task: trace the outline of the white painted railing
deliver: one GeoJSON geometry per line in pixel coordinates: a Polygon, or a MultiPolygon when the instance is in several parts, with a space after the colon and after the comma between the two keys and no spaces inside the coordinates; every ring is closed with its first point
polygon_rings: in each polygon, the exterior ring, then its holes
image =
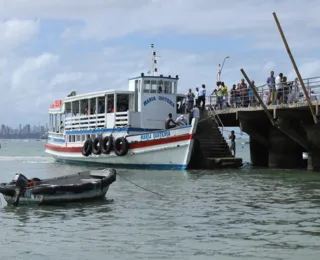
{"type": "Polygon", "coordinates": [[[115,114],[114,123],[114,127],[123,127],[128,126],[130,121],[129,120],[129,111],[124,111],[126,112],[116,112],[115,114]]]}
{"type": "Polygon", "coordinates": [[[65,118],[65,130],[77,129],[96,128],[100,128],[105,127],[105,114],[103,113],[104,114],[85,115],[70,117],[65,118]]]}
{"type": "Polygon", "coordinates": [[[48,133],[48,137],[58,139],[63,139],[63,133],[58,133],[50,131],[48,133]]]}

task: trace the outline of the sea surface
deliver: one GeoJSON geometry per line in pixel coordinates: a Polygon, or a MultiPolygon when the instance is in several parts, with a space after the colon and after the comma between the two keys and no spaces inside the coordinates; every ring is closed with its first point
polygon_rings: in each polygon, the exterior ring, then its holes
{"type": "MultiPolygon", "coordinates": [[[[310,173],[305,171],[254,169],[246,166],[241,169],[232,170],[198,171],[162,171],[118,170],[119,175],[116,182],[111,185],[105,201],[86,203],[77,203],[59,206],[7,207],[2,197],[0,211],[0,259],[42,260],[133,259],[162,259],[200,260],[263,259],[320,260],[320,173],[310,173]],[[128,180],[151,191],[145,190],[129,182],[128,180]]],[[[44,153],[44,141],[0,140],[0,182],[9,182],[15,173],[20,172],[29,177],[48,178],[73,173],[86,169],[85,167],[57,163],[44,153]]],[[[245,161],[249,161],[248,144],[242,144],[238,139],[237,152],[245,161]]]]}

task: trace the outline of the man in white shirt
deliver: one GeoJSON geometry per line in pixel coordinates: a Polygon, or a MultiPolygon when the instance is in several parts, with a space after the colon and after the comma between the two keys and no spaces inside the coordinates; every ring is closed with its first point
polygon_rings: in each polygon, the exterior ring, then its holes
{"type": "Polygon", "coordinates": [[[277,104],[281,103],[280,102],[281,97],[283,96],[283,92],[282,81],[283,73],[278,73],[280,74],[276,77],[275,81],[277,96],[277,104]]]}
{"type": "Polygon", "coordinates": [[[198,107],[197,106],[196,104],[190,111],[192,114],[192,118],[198,118],[199,120],[200,116],[200,112],[198,107]]]}
{"type": "Polygon", "coordinates": [[[199,104],[199,89],[200,88],[196,87],[195,98],[195,105],[198,106],[199,104]]]}
{"type": "Polygon", "coordinates": [[[199,107],[202,101],[202,110],[204,110],[205,106],[206,91],[205,84],[203,84],[201,89],[199,91],[199,98],[198,96],[199,102],[199,107]]]}
{"type": "Polygon", "coordinates": [[[185,115],[180,115],[175,121],[175,123],[179,126],[188,124],[187,123],[187,122],[184,116],[185,115]]]}

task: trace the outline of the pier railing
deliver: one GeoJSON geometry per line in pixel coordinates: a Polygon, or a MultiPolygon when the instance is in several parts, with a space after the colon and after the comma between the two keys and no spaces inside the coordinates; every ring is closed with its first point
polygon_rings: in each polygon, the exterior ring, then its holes
{"type": "MultiPolygon", "coordinates": [[[[296,104],[300,106],[307,105],[307,101],[301,86],[298,82],[287,82],[292,84],[290,85],[286,84],[284,88],[276,90],[277,87],[271,88],[266,84],[255,88],[263,101],[265,105],[283,105],[296,104]]],[[[232,89],[228,88],[228,92],[226,96],[225,94],[219,95],[216,91],[206,98],[206,102],[207,106],[211,106],[214,110],[224,110],[229,108],[233,108],[250,107],[260,106],[259,102],[248,84],[246,84],[248,88],[238,89],[232,89]]],[[[316,101],[320,100],[320,77],[310,78],[304,79],[304,83],[311,101],[316,101]]]]}

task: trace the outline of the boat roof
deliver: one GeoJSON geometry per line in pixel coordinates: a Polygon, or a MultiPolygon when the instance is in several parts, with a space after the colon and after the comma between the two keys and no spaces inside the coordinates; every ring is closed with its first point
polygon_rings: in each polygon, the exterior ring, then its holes
{"type": "Polygon", "coordinates": [[[127,80],[143,79],[158,79],[171,80],[175,81],[179,80],[179,78],[177,74],[175,77],[167,76],[159,75],[161,76],[151,76],[145,75],[141,75],[139,76],[130,78],[127,80]]]}
{"type": "Polygon", "coordinates": [[[133,94],[134,92],[135,91],[121,90],[106,90],[102,91],[94,92],[89,93],[72,96],[64,98],[64,102],[70,102],[85,99],[95,98],[98,97],[102,97],[108,94],[133,94]]]}

